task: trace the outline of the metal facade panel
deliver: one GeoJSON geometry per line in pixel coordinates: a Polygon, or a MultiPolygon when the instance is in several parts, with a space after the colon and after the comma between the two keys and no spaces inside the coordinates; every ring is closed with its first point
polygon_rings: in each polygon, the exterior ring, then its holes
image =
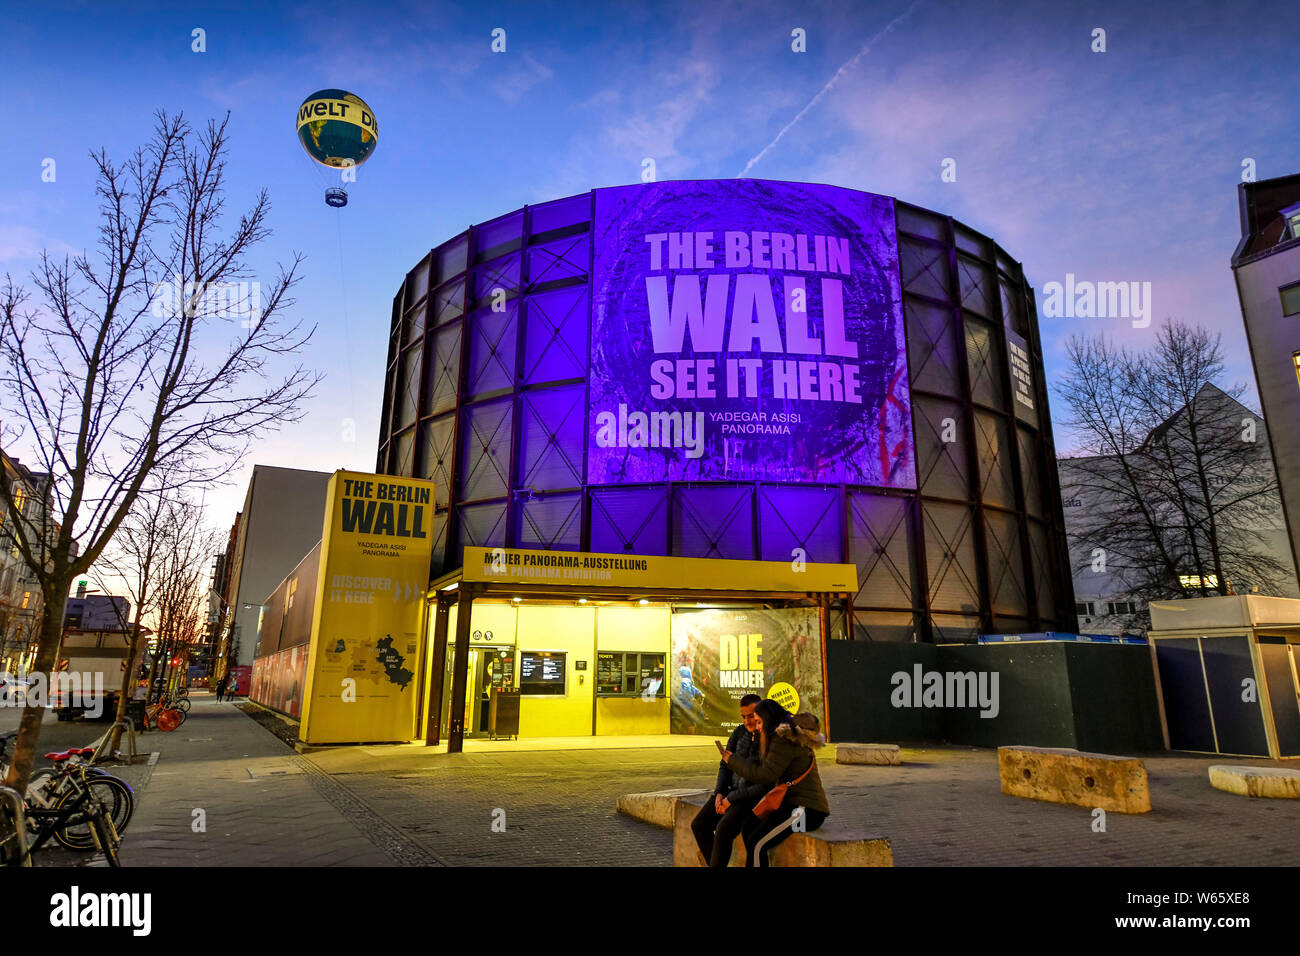
{"type": "Polygon", "coordinates": [[[789,561],[797,559],[796,549],[801,549],[804,561],[839,563],[842,559],[840,492],[835,489],[807,488],[779,485],[766,485],[758,488],[760,543],[761,560],[789,561]]]}
{"type": "Polygon", "coordinates": [[[582,194],[530,207],[532,218],[532,233],[537,234],[588,222],[590,218],[590,193],[582,194]]]}
{"type": "Polygon", "coordinates": [[[400,362],[400,376],[397,400],[397,414],[393,425],[399,429],[414,421],[418,406],[420,377],[423,346],[417,345],[403,352],[400,362]]]}
{"type": "Polygon", "coordinates": [[[590,526],[590,550],[597,553],[622,553],[656,555],[668,555],[668,487],[603,488],[591,489],[590,526]]]}
{"type": "Polygon", "coordinates": [[[530,286],[561,280],[587,276],[591,252],[589,236],[584,233],[550,242],[529,247],[527,251],[527,273],[530,286]]]}
{"type": "Polygon", "coordinates": [[[972,400],[999,410],[1006,410],[1006,396],[1003,382],[1004,362],[1002,351],[1003,336],[1000,331],[987,322],[968,316],[965,322],[967,359],[969,370],[972,400]]]}
{"type": "Polygon", "coordinates": [[[585,392],[581,385],[543,389],[524,393],[522,400],[521,442],[518,487],[537,489],[579,488],[583,484],[582,459],[584,440],[585,392]]]}
{"type": "Polygon", "coordinates": [[[587,333],[589,306],[588,290],[584,285],[531,296],[527,300],[524,357],[524,382],[530,384],[584,377],[587,367],[587,333]]]}
{"type": "Polygon", "coordinates": [[[1006,418],[977,410],[975,417],[976,456],[978,464],[979,483],[983,502],[1006,508],[1015,508],[1015,491],[1011,472],[1012,458],[1018,452],[1011,442],[1010,427],[1006,418]]]}
{"type": "Polygon", "coordinates": [[[490,308],[479,310],[470,317],[470,334],[469,365],[466,387],[466,398],[513,387],[515,380],[515,358],[517,346],[517,320],[519,309],[519,300],[504,302],[504,311],[494,311],[490,308]]]}
{"type": "Polygon", "coordinates": [[[508,474],[511,444],[511,403],[506,400],[468,407],[465,411],[466,424],[463,440],[467,452],[461,459],[461,488],[464,500],[473,500],[506,496],[509,489],[508,474]]]}
{"type": "Polygon", "coordinates": [[[517,539],[521,547],[533,547],[544,550],[580,550],[582,492],[561,495],[550,495],[524,501],[520,509],[519,524],[517,539]]]}
{"type": "Polygon", "coordinates": [[[966,431],[961,426],[966,413],[960,404],[924,396],[914,396],[913,405],[919,488],[924,495],[968,500],[970,493],[968,470],[969,450],[962,439],[966,431]]]}
{"type": "Polygon", "coordinates": [[[464,313],[465,305],[466,278],[461,277],[435,290],[432,301],[433,319],[433,326],[443,325],[459,317],[464,313]]]}
{"type": "Polygon", "coordinates": [[[855,493],[850,496],[850,555],[858,569],[859,590],[853,604],[865,607],[889,607],[910,608],[912,604],[911,544],[909,538],[908,513],[909,501],[904,498],[863,493],[855,493]]]}
{"type": "MultiPolygon", "coordinates": [[[[988,557],[990,589],[994,613],[999,616],[1025,617],[1028,613],[1028,602],[1021,545],[1019,523],[1014,515],[986,509],[985,516],[989,552],[988,557]]],[[[1013,629],[999,621],[998,630],[1004,633],[1015,633],[1013,629]]]]}
{"type": "Polygon", "coordinates": [[[989,266],[963,255],[957,257],[960,294],[962,308],[986,317],[994,317],[994,288],[993,271],[989,266]]]}
{"type": "Polygon", "coordinates": [[[517,252],[477,266],[474,271],[474,300],[475,304],[494,298],[512,298],[520,291],[522,283],[522,254],[517,252]]]}
{"type": "Polygon", "coordinates": [[[923,510],[926,558],[929,575],[929,603],[933,610],[956,611],[970,614],[978,611],[980,604],[971,508],[964,506],[939,502],[925,502],[923,510]]]}
{"type": "Polygon", "coordinates": [[[460,546],[500,547],[505,545],[506,532],[505,509],[504,503],[462,506],[459,510],[460,546]]]}
{"type": "Polygon", "coordinates": [[[906,322],[910,374],[913,388],[956,397],[960,393],[959,365],[963,354],[957,349],[956,329],[952,323],[952,309],[907,296],[904,306],[906,322]]]}
{"type": "Polygon", "coordinates": [[[672,514],[672,542],[674,554],[689,557],[749,560],[754,558],[753,486],[731,486],[699,487],[677,486],[673,489],[676,497],[672,514]]]}
{"type": "Polygon", "coordinates": [[[451,470],[455,429],[455,419],[453,415],[444,416],[421,424],[421,431],[424,437],[423,457],[419,466],[419,476],[433,481],[435,486],[434,493],[435,507],[444,508],[448,505],[452,474],[451,470]]]}
{"type": "Polygon", "coordinates": [[[949,301],[948,286],[948,251],[943,247],[920,242],[901,235],[899,241],[900,267],[903,290],[941,301],[949,301]]]}
{"type": "Polygon", "coordinates": [[[426,371],[425,397],[422,414],[440,414],[456,408],[460,372],[461,338],[462,325],[458,324],[435,331],[432,336],[432,352],[426,371]]]}

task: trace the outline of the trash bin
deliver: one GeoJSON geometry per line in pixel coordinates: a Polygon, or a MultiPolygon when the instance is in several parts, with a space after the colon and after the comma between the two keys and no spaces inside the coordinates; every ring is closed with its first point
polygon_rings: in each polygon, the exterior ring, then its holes
{"type": "Polygon", "coordinates": [[[492,740],[506,737],[517,737],[519,732],[519,714],[520,692],[516,690],[508,690],[492,688],[489,710],[489,735],[492,740]]]}

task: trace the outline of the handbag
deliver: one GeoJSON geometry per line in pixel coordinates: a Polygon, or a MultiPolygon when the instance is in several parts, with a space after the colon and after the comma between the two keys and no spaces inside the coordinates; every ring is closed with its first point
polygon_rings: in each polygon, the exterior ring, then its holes
{"type": "Polygon", "coordinates": [[[816,759],[814,755],[807,770],[797,778],[791,781],[778,783],[760,799],[753,809],[754,815],[760,819],[765,819],[780,808],[784,802],[788,791],[790,787],[802,781],[816,766],[816,759]]]}

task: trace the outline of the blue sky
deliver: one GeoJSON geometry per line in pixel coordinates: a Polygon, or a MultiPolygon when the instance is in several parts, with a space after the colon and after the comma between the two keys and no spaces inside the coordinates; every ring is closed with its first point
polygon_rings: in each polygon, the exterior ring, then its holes
{"type": "Polygon", "coordinates": [[[1081,280],[1152,282],[1156,323],[1142,331],[1121,320],[1040,318],[1050,380],[1070,333],[1107,331],[1140,348],[1167,315],[1223,330],[1231,380],[1254,386],[1228,259],[1239,237],[1236,190],[1247,157],[1263,178],[1297,172],[1300,4],[969,4],[898,0],[891,3],[578,3],[134,5],[112,11],[101,4],[4,5],[0,53],[7,102],[20,129],[0,158],[0,269],[24,277],[41,249],[78,251],[93,244],[96,222],[90,149],[103,146],[117,159],[148,136],[154,109],[181,110],[195,123],[231,110],[230,208],[244,208],[263,185],[272,194],[274,235],[261,251],[262,274],[297,250],[307,256],[295,313],[320,325],[304,360],[328,375],[305,421],[259,443],[230,487],[208,494],[212,522],[229,526],[253,461],[325,470],[373,468],[390,301],[404,273],[432,247],[468,226],[526,204],[640,179],[642,159],[654,158],[659,179],[734,178],[752,162],[749,176],[827,183],[882,193],[946,213],[995,238],[1024,268],[1036,290],[1073,272],[1081,280]],[[342,87],[365,97],[380,121],[380,141],[341,212],[322,204],[322,181],[295,140],[293,115],[304,96],[323,87],[342,87]],[[807,53],[792,53],[790,35],[797,26],[807,31],[807,53]],[[507,52],[491,53],[491,30],[506,29],[507,52]],[[191,29],[206,30],[206,53],[191,52],[191,29]],[[940,181],[943,159],[956,159],[957,182],[940,181]],[[41,182],[43,159],[57,160],[57,181],[41,182]],[[1106,53],[1089,49],[1097,27],[1106,30],[1106,53]],[[344,419],[356,420],[356,441],[345,441],[344,419]]]}

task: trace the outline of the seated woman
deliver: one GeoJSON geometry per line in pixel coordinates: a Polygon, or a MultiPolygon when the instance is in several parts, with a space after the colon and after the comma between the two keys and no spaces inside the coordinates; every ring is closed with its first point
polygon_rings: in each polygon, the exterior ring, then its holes
{"type": "Polygon", "coordinates": [[[756,706],[755,713],[760,719],[760,761],[745,760],[724,750],[723,759],[729,769],[744,779],[772,788],[779,783],[790,784],[780,808],[763,819],[751,814],[741,830],[746,849],[748,866],[768,866],[767,853],[795,830],[795,808],[804,807],[802,831],[809,832],[818,829],[829,815],[828,802],[818,774],[814,751],[825,744],[825,738],[819,732],[819,720],[811,714],[792,715],[774,700],[765,699],[756,706]]]}

